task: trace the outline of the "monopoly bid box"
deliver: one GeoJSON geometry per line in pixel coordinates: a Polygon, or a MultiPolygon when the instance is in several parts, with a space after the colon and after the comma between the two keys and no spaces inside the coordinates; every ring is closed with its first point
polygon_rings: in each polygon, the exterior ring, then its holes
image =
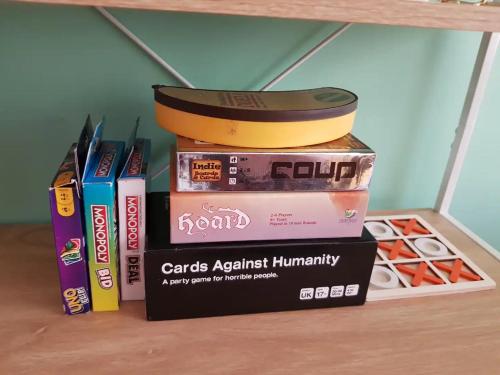
{"type": "Polygon", "coordinates": [[[83,187],[84,206],[86,222],[86,230],[88,245],[88,253],[89,275],[92,294],[92,310],[97,311],[111,311],[119,309],[118,271],[117,266],[118,260],[115,194],[116,190],[116,174],[121,165],[121,161],[124,148],[124,142],[106,141],[101,142],[102,127],[100,123],[96,128],[87,159],[87,163],[84,174],[83,187]]]}
{"type": "Polygon", "coordinates": [[[144,300],[144,272],[143,261],[146,231],[145,227],[146,223],[145,213],[146,209],[146,195],[147,175],[151,144],[150,139],[136,138],[134,134],[127,160],[118,180],[119,232],[121,296],[121,300],[144,300]]]}
{"type": "Polygon", "coordinates": [[[145,254],[146,296],[147,320],[162,320],[277,311],[359,305],[364,304],[375,256],[377,243],[366,229],[359,238],[322,239],[183,244],[177,245],[171,243],[167,228],[169,224],[169,193],[149,193],[148,197],[147,218],[148,244],[145,254]]]}

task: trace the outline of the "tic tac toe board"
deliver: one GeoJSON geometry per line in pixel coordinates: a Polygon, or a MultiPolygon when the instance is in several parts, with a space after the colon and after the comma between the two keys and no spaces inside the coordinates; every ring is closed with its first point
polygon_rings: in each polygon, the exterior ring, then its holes
{"type": "Polygon", "coordinates": [[[365,226],[378,241],[377,254],[366,301],[372,301],[444,294],[493,289],[496,285],[494,281],[435,229],[418,215],[395,215],[393,216],[373,216],[365,218],[365,226]]]}

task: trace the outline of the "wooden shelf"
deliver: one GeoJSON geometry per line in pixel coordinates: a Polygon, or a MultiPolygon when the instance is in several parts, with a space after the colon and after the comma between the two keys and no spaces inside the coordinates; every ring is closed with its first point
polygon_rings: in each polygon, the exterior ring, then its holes
{"type": "MultiPolygon", "coordinates": [[[[122,371],[126,373],[210,374],[231,373],[358,373],[375,374],[416,372],[434,373],[493,373],[498,366],[500,293],[498,289],[479,292],[367,303],[363,306],[159,322],[146,322],[143,302],[124,302],[119,312],[89,314],[70,317],[62,314],[52,235],[50,225],[2,225],[0,229],[0,255],[3,267],[0,276],[0,294],[2,301],[0,312],[0,374],[30,373],[51,374],[71,372],[104,373],[116,374],[122,371]]],[[[419,214],[444,235],[496,281],[500,282],[500,266],[490,255],[442,217],[429,210],[410,211],[419,214]]],[[[377,215],[390,213],[372,212],[377,215]]]]}
{"type": "Polygon", "coordinates": [[[457,5],[456,3],[431,3],[419,0],[271,0],[249,0],[245,1],[231,0],[83,0],[16,0],[23,2],[108,7],[204,13],[253,16],[347,22],[408,26],[480,31],[500,31],[500,7],[494,6],[457,5]]]}

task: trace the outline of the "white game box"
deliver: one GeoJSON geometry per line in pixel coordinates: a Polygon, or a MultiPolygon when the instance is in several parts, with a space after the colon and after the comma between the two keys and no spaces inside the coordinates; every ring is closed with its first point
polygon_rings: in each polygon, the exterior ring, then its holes
{"type": "Polygon", "coordinates": [[[130,143],[128,157],[118,180],[119,233],[120,271],[121,288],[121,300],[143,300],[145,296],[144,281],[144,268],[143,264],[145,244],[146,222],[146,191],[148,166],[151,144],[149,139],[135,138],[135,130],[130,143]]]}

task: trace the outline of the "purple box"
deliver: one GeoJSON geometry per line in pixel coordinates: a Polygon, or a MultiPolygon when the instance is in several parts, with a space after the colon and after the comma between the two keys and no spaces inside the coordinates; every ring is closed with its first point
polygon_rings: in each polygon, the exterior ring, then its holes
{"type": "Polygon", "coordinates": [[[92,135],[92,125],[88,117],[78,143],[74,143],[70,148],[64,160],[60,166],[49,188],[49,195],[53,228],[63,305],[65,313],[69,315],[84,313],[90,311],[90,292],[88,278],[86,254],[86,247],[84,233],[84,222],[82,214],[81,175],[83,171],[86,155],[92,135]]]}

